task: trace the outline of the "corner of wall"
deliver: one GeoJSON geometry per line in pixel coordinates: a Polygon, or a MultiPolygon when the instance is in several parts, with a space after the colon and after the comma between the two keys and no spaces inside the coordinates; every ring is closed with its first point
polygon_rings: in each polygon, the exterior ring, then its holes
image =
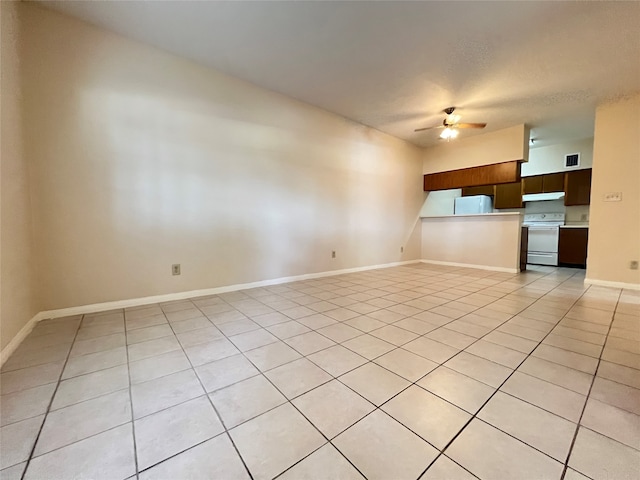
{"type": "Polygon", "coordinates": [[[0,179],[0,345],[3,360],[28,333],[35,322],[34,318],[39,309],[34,282],[34,254],[29,167],[24,147],[22,88],[22,44],[21,3],[12,1],[2,1],[0,5],[1,28],[0,109],[1,152],[0,179]]]}
{"type": "Polygon", "coordinates": [[[589,238],[586,276],[592,284],[606,285],[618,285],[624,288],[633,288],[640,285],[640,270],[632,270],[629,262],[640,260],[640,162],[640,143],[637,138],[640,127],[640,93],[615,102],[601,105],[596,110],[595,128],[593,144],[593,158],[591,200],[589,211],[589,238]],[[605,194],[618,191],[621,195],[621,201],[605,201],[605,194]]]}

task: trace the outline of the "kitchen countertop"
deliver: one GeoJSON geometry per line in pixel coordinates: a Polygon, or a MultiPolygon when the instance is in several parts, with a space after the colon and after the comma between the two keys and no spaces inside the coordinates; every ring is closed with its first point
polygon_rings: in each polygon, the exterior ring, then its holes
{"type": "Polygon", "coordinates": [[[423,219],[440,218],[452,218],[475,217],[488,217],[505,216],[524,215],[519,212],[503,212],[501,213],[492,213],[470,214],[461,214],[457,215],[453,214],[449,215],[424,216],[419,217],[423,219]]]}
{"type": "Polygon", "coordinates": [[[587,224],[573,224],[569,225],[561,225],[560,228],[589,228],[589,225],[587,224]]]}

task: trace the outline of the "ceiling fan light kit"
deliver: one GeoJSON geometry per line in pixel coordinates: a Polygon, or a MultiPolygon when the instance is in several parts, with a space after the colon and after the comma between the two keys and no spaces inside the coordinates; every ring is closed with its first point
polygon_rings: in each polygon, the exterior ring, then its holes
{"type": "Polygon", "coordinates": [[[440,135],[441,140],[442,139],[446,139],[448,141],[451,139],[455,139],[458,135],[459,131],[455,129],[447,126],[442,132],[440,135]]]}
{"type": "Polygon", "coordinates": [[[415,132],[418,132],[433,129],[444,128],[443,132],[440,134],[440,138],[448,141],[457,137],[459,133],[458,129],[463,128],[481,129],[486,127],[486,123],[459,123],[461,116],[453,113],[455,111],[455,107],[448,107],[442,111],[447,115],[441,125],[416,129],[415,132]]]}

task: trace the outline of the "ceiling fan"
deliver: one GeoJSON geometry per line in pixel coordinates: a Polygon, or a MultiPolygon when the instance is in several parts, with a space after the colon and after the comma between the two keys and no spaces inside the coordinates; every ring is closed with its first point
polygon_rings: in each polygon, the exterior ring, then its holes
{"type": "Polygon", "coordinates": [[[447,139],[456,138],[458,134],[458,129],[463,128],[470,128],[481,129],[486,127],[486,123],[459,123],[461,116],[453,113],[455,111],[455,107],[450,107],[443,110],[447,115],[442,124],[437,126],[421,128],[416,129],[415,132],[418,132],[427,130],[444,128],[443,132],[440,134],[440,138],[447,139]]]}

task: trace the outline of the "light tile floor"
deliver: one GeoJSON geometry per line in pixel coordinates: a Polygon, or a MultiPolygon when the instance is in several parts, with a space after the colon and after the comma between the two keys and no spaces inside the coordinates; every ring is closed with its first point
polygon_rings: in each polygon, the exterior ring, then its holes
{"type": "Polygon", "coordinates": [[[42,321],[1,369],[1,479],[103,478],[107,479],[268,478],[385,479],[636,479],[640,477],[640,293],[583,286],[584,271],[538,267],[520,275],[419,264],[291,283],[169,303],[42,321]]]}

